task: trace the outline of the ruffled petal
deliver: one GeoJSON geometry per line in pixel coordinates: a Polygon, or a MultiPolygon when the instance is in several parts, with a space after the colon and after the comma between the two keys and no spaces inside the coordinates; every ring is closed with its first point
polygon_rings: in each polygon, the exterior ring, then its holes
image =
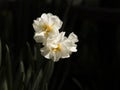
{"type": "Polygon", "coordinates": [[[69,40],[73,40],[71,41],[75,43],[78,42],[78,38],[77,35],[76,35],[72,32],[68,37],[69,40]]]}
{"type": "Polygon", "coordinates": [[[44,34],[44,32],[39,32],[41,33],[35,33],[34,38],[34,40],[38,43],[45,42],[46,37],[45,39],[44,34]]]}

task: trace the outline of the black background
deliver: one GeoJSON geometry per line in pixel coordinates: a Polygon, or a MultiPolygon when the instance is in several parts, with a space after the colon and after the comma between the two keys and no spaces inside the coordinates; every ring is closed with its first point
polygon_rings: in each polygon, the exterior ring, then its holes
{"type": "Polygon", "coordinates": [[[63,26],[61,30],[61,31],[65,31],[67,35],[72,32],[73,32],[78,35],[79,40],[78,45],[78,52],[71,55],[71,58],[67,59],[62,59],[58,62],[55,65],[55,67],[53,75],[50,82],[49,89],[50,90],[110,90],[108,89],[115,90],[119,90],[120,88],[120,32],[120,1],[118,0],[72,0],[58,0],[1,0],[0,3],[0,35],[2,42],[8,44],[10,48],[12,53],[13,62],[14,68],[16,62],[14,62],[18,55],[22,47],[26,44],[24,43],[29,42],[32,48],[35,43],[35,42],[33,38],[34,32],[32,25],[34,19],[41,16],[42,13],[53,13],[53,14],[58,16],[63,22],[63,26]],[[79,81],[79,85],[75,84],[75,80],[79,81]]]}

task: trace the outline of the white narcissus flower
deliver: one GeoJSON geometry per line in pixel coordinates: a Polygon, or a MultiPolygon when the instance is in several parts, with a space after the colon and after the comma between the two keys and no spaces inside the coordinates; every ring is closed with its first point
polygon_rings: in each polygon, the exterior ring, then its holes
{"type": "Polygon", "coordinates": [[[47,39],[46,45],[42,48],[41,49],[41,53],[45,58],[50,59],[51,59],[56,62],[57,60],[58,62],[60,58],[66,58],[70,57],[70,56],[72,52],[77,52],[77,45],[74,43],[78,42],[78,37],[73,33],[71,33],[68,37],[68,38],[64,36],[65,34],[65,32],[63,32],[59,33],[59,35],[55,38],[47,39]]]}
{"type": "Polygon", "coordinates": [[[60,17],[57,17],[57,16],[50,13],[46,14],[47,13],[43,13],[40,18],[37,18],[37,20],[34,20],[33,27],[35,31],[35,33],[34,38],[37,43],[43,43],[47,41],[45,40],[49,37],[50,38],[52,38],[59,34],[59,29],[60,29],[62,25],[62,21],[58,18],[60,17]]]}
{"type": "Polygon", "coordinates": [[[78,42],[78,39],[77,34],[76,36],[73,32],[67,37],[65,36],[65,32],[61,32],[60,34],[59,29],[60,29],[62,25],[62,21],[57,16],[50,13],[46,14],[47,13],[43,13],[40,17],[35,20],[34,19],[33,27],[35,31],[35,33],[34,38],[37,43],[42,43],[44,47],[40,50],[42,55],[46,58],[49,59],[51,59],[56,62],[57,60],[58,62],[60,58],[66,58],[70,57],[71,53],[73,52],[77,52],[77,47],[76,42],[78,42]]]}

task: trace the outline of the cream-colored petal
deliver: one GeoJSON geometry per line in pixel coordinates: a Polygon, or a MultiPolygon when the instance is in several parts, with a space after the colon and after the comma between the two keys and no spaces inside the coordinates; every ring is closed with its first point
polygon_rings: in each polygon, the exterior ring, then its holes
{"type": "Polygon", "coordinates": [[[75,43],[79,41],[77,35],[72,32],[71,34],[70,32],[70,36],[69,34],[68,39],[73,40],[71,41],[75,43]]]}
{"type": "Polygon", "coordinates": [[[50,59],[50,50],[46,47],[44,47],[40,49],[41,53],[45,58],[50,59]]]}
{"type": "Polygon", "coordinates": [[[41,16],[41,20],[43,20],[46,24],[48,22],[49,18],[47,14],[45,13],[44,12],[41,16]]]}
{"type": "Polygon", "coordinates": [[[61,48],[62,48],[61,51],[61,58],[69,58],[69,56],[70,58],[69,51],[66,46],[62,45],[61,48]]]}
{"type": "Polygon", "coordinates": [[[63,23],[59,18],[60,17],[58,17],[54,15],[55,16],[52,16],[50,20],[51,22],[51,23],[55,29],[60,29],[61,28],[63,23]]]}
{"type": "Polygon", "coordinates": [[[59,61],[59,60],[61,57],[61,53],[60,52],[56,52],[54,56],[53,62],[54,61],[55,62],[59,61]]]}
{"type": "Polygon", "coordinates": [[[33,25],[33,27],[36,32],[40,32],[41,30],[38,26],[38,24],[37,26],[34,22],[33,25]]]}
{"type": "Polygon", "coordinates": [[[35,33],[34,38],[34,40],[38,43],[44,42],[46,38],[44,36],[44,32],[39,32],[41,33],[35,33]]]}
{"type": "Polygon", "coordinates": [[[77,51],[76,47],[71,47],[70,50],[72,52],[77,52],[77,51]]]}

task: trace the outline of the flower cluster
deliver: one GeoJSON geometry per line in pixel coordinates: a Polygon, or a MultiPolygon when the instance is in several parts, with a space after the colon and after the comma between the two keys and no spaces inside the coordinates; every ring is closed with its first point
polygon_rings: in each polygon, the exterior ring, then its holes
{"type": "Polygon", "coordinates": [[[46,14],[47,13],[43,13],[39,19],[38,17],[35,21],[34,19],[33,25],[33,29],[34,27],[35,33],[34,38],[37,43],[41,43],[43,44],[43,48],[40,49],[41,53],[45,58],[50,59],[51,59],[56,62],[57,60],[58,62],[60,58],[66,58],[70,57],[70,56],[72,52],[76,52],[77,50],[77,45],[74,43],[78,42],[78,39],[77,34],[76,36],[73,32],[67,37],[65,36],[65,32],[59,32],[60,28],[62,27],[62,23],[63,23],[57,16],[50,13],[46,14]]]}

